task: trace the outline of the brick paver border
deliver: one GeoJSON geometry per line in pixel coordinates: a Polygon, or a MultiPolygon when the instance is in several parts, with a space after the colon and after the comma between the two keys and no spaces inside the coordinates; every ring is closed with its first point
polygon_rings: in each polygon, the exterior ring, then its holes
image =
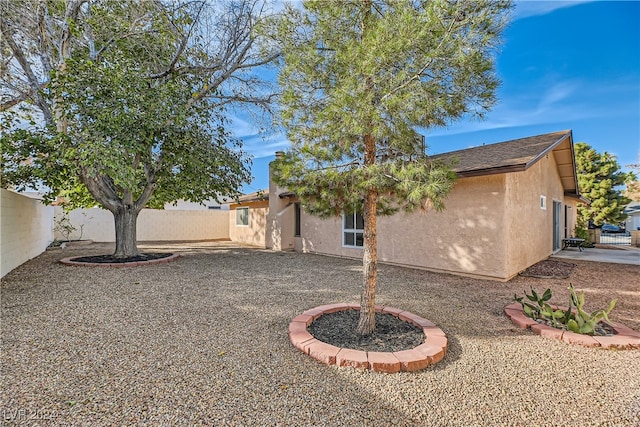
{"type": "Polygon", "coordinates": [[[60,263],[71,266],[78,266],[101,267],[114,267],[116,268],[141,266],[153,264],[157,264],[166,263],[174,261],[180,257],[180,254],[174,253],[167,257],[162,258],[143,261],[128,262],[120,263],[103,263],[83,262],[73,261],[73,259],[81,257],[81,256],[70,257],[59,260],[60,263]]]}
{"type": "MultiPolygon", "coordinates": [[[[510,318],[512,322],[520,328],[525,329],[530,329],[535,333],[542,336],[557,339],[570,344],[575,344],[587,347],[598,347],[606,349],[640,349],[640,332],[637,332],[620,323],[608,323],[616,333],[612,336],[593,336],[585,335],[563,330],[539,323],[525,315],[521,303],[513,303],[506,306],[504,310],[505,315],[510,318]]],[[[554,309],[560,308],[566,310],[568,307],[554,307],[554,309]]]]}
{"type": "Polygon", "coordinates": [[[446,354],[447,340],[445,333],[433,323],[410,312],[391,307],[375,305],[376,312],[390,314],[423,329],[425,336],[424,343],[412,349],[395,352],[369,352],[345,348],[340,348],[316,339],[307,331],[307,327],[315,320],[324,314],[347,310],[360,310],[360,305],[340,303],[319,306],[308,310],[293,318],[289,326],[289,337],[292,344],[301,351],[325,364],[352,367],[358,369],[369,369],[373,371],[391,373],[403,371],[407,372],[421,370],[442,360],[446,354]]]}

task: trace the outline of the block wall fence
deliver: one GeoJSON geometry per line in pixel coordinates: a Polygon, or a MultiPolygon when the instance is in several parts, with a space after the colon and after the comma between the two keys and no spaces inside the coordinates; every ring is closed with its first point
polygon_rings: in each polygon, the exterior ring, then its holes
{"type": "MultiPolygon", "coordinates": [[[[65,240],[64,236],[56,230],[56,225],[64,215],[68,216],[70,223],[75,229],[69,236],[70,240],[84,239],[99,242],[115,242],[115,235],[113,215],[108,211],[100,208],[78,209],[65,214],[61,207],[45,206],[40,199],[2,189],[0,201],[1,230],[0,239],[1,278],[20,265],[44,252],[49,244],[55,240],[65,240]]],[[[137,241],[193,241],[230,239],[229,227],[231,214],[235,215],[234,211],[213,209],[209,210],[163,210],[143,209],[139,216],[137,226],[137,241]]]]}
{"type": "Polygon", "coordinates": [[[1,188],[0,195],[0,239],[1,277],[3,277],[12,270],[28,260],[41,254],[53,240],[54,208],[43,204],[39,199],[33,198],[7,190],[1,188]]]}
{"type": "MultiPolygon", "coordinates": [[[[144,209],[139,214],[137,226],[137,241],[190,241],[224,239],[229,239],[229,211],[221,210],[166,210],[144,209]]],[[[92,240],[96,242],[115,242],[115,232],[113,214],[107,210],[101,208],[77,209],[65,214],[61,207],[55,207],[55,221],[59,221],[66,214],[75,230],[70,236],[71,240],[75,239],[92,240]]],[[[54,237],[59,240],[63,240],[63,236],[57,230],[54,237]]]]}

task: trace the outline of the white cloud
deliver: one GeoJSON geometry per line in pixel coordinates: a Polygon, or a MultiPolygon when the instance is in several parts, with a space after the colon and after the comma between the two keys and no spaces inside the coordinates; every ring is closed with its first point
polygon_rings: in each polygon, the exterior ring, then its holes
{"type": "Polygon", "coordinates": [[[255,137],[250,141],[245,141],[244,149],[255,158],[259,158],[273,156],[276,151],[284,151],[289,147],[290,143],[284,135],[280,136],[274,136],[270,138],[264,138],[256,134],[255,137]]]}
{"type": "Polygon", "coordinates": [[[574,6],[592,1],[590,0],[553,1],[522,0],[520,0],[515,2],[514,17],[513,15],[514,20],[520,19],[528,17],[548,14],[558,9],[574,6]]]}
{"type": "Polygon", "coordinates": [[[539,109],[545,109],[551,107],[569,99],[579,88],[579,84],[576,82],[568,81],[564,81],[559,83],[554,84],[545,91],[539,103],[539,109]]]}

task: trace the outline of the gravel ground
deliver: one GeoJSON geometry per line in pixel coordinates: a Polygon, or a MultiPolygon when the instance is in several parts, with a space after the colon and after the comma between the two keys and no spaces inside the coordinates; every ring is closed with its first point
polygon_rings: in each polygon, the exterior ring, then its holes
{"type": "Polygon", "coordinates": [[[436,323],[449,337],[448,355],[441,363],[417,373],[384,374],[323,365],[296,350],[288,341],[287,328],[291,318],[309,308],[330,302],[359,302],[361,265],[357,261],[294,253],[278,253],[213,242],[176,245],[140,245],[145,251],[179,251],[185,256],[172,263],[134,268],[70,267],[55,263],[63,257],[107,253],[113,249],[106,245],[48,251],[2,278],[2,334],[0,411],[5,425],[82,426],[125,425],[174,426],[323,426],[402,425],[411,426],[640,426],[640,351],[610,351],[572,346],[515,328],[502,313],[503,307],[532,284],[537,289],[552,288],[558,305],[568,300],[568,283],[586,292],[588,309],[604,308],[612,297],[620,298],[611,318],[640,331],[640,267],[578,261],[568,280],[518,277],[506,284],[381,265],[377,302],[411,311],[436,323]]]}

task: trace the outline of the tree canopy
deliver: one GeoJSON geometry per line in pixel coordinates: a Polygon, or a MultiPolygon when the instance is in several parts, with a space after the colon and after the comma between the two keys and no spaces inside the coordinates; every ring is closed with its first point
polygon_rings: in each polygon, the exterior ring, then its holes
{"type": "Polygon", "coordinates": [[[49,201],[62,194],[71,206],[100,205],[113,212],[116,224],[116,256],[135,256],[135,222],[138,212],[145,206],[159,207],[178,199],[200,202],[207,199],[238,195],[242,184],[250,180],[249,159],[229,130],[227,107],[234,104],[268,107],[272,97],[253,70],[271,62],[278,54],[257,38],[254,31],[264,12],[258,0],[229,1],[214,4],[203,1],[170,2],[116,2],[104,0],[78,0],[65,2],[25,2],[21,5],[11,4],[0,19],[3,51],[8,53],[0,74],[2,129],[2,184],[23,188],[34,186],[46,190],[49,201]]]}
{"type": "Polygon", "coordinates": [[[279,80],[282,90],[282,121],[292,145],[283,158],[276,161],[274,177],[279,184],[296,193],[307,212],[324,217],[359,212],[364,214],[364,273],[359,332],[366,334],[374,329],[373,313],[377,265],[376,216],[429,207],[444,209],[444,199],[452,188],[454,175],[448,165],[438,164],[426,156],[423,141],[416,131],[416,127],[442,126],[467,115],[481,116],[496,102],[495,91],[498,84],[494,69],[497,40],[504,27],[509,1],[433,1],[425,2],[388,0],[310,1],[303,2],[303,9],[289,7],[274,27],[283,52],[279,80]]]}
{"type": "Polygon", "coordinates": [[[634,174],[623,172],[615,157],[607,152],[599,153],[589,145],[583,142],[575,143],[575,154],[579,188],[582,195],[590,201],[590,205],[578,205],[578,221],[580,226],[584,227],[591,222],[597,226],[607,223],[617,224],[625,219],[626,215],[623,214],[623,209],[631,201],[622,194],[621,186],[635,179],[634,174]]]}
{"type": "Polygon", "coordinates": [[[504,12],[509,4],[503,1],[460,2],[360,1],[304,1],[304,10],[289,8],[286,19],[281,20],[278,35],[284,44],[279,82],[282,88],[283,122],[293,146],[287,153],[286,162],[281,162],[278,176],[282,183],[297,193],[308,211],[323,216],[340,215],[343,210],[361,209],[364,196],[370,187],[378,188],[381,196],[378,201],[379,213],[390,214],[401,208],[416,209],[429,199],[435,208],[443,208],[441,195],[446,194],[451,185],[451,174],[425,157],[423,140],[416,132],[416,127],[443,126],[466,115],[482,116],[496,101],[495,90],[499,82],[493,70],[498,37],[504,25],[504,12]],[[364,135],[370,135],[376,142],[376,163],[364,167],[364,135]]]}

